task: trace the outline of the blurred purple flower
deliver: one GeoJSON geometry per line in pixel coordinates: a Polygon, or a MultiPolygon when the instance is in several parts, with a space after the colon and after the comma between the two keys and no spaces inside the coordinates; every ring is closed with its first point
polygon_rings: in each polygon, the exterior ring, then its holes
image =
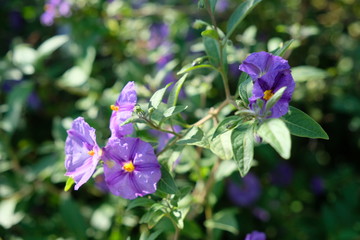
{"type": "Polygon", "coordinates": [[[20,12],[16,11],[11,11],[9,14],[9,21],[11,29],[18,30],[24,25],[25,21],[23,17],[20,12]]]}
{"type": "Polygon", "coordinates": [[[27,103],[30,108],[34,110],[36,110],[40,109],[42,105],[41,100],[34,90],[33,92],[31,92],[27,100],[27,103]]]}
{"type": "Polygon", "coordinates": [[[239,70],[239,63],[235,62],[230,64],[229,65],[229,73],[232,78],[236,80],[238,80],[238,79],[240,76],[241,72],[239,70]]]}
{"type": "Polygon", "coordinates": [[[228,0],[218,0],[216,5],[215,10],[218,12],[224,12],[228,9],[230,5],[228,0]]]}
{"type": "Polygon", "coordinates": [[[150,50],[157,48],[161,45],[165,44],[169,35],[169,28],[167,24],[161,23],[155,23],[150,26],[150,38],[148,44],[149,49],[152,49],[150,50]]]}
{"type": "Polygon", "coordinates": [[[67,17],[71,15],[71,4],[66,0],[48,0],[45,5],[44,8],[45,10],[40,17],[40,22],[44,25],[49,26],[53,25],[55,18],[63,16],[63,17],[67,17]]]}
{"type": "Polygon", "coordinates": [[[51,11],[47,11],[45,12],[41,15],[40,20],[43,25],[49,26],[53,25],[56,14],[56,13],[51,11]]]}
{"type": "Polygon", "coordinates": [[[239,69],[245,72],[251,76],[254,82],[252,94],[253,94],[249,99],[249,107],[259,116],[263,118],[278,118],[284,115],[288,112],[289,103],[291,100],[292,95],[295,88],[295,82],[291,75],[290,67],[285,59],[280,57],[271,55],[270,53],[262,52],[250,54],[240,66],[239,69]],[[266,104],[275,93],[282,87],[287,87],[279,101],[269,110],[272,112],[264,112],[266,104]],[[261,107],[258,101],[264,103],[261,107]]]}
{"type": "Polygon", "coordinates": [[[66,153],[65,166],[67,171],[64,175],[73,178],[76,184],[74,189],[77,190],[86,182],[87,182],[94,172],[99,161],[102,155],[102,151],[97,144],[96,141],[95,129],[91,127],[86,123],[82,117],[79,117],[73,121],[71,129],[67,131],[68,135],[65,144],[65,155],[66,153]]]}
{"type": "Polygon", "coordinates": [[[311,181],[310,186],[311,190],[315,195],[319,195],[323,193],[325,191],[325,187],[324,182],[322,178],[318,176],[316,176],[311,179],[311,181]]]}
{"type": "Polygon", "coordinates": [[[116,137],[120,138],[133,132],[133,127],[131,123],[121,126],[121,122],[122,123],[132,116],[133,109],[137,101],[137,96],[136,94],[134,82],[128,82],[122,90],[115,104],[110,106],[111,110],[113,111],[110,119],[110,123],[111,137],[116,137]]]}
{"type": "Polygon", "coordinates": [[[276,185],[282,187],[284,187],[290,185],[293,178],[293,176],[294,172],[292,167],[286,162],[281,162],[281,163],[277,165],[273,171],[271,173],[271,182],[276,185]]]}
{"type": "Polygon", "coordinates": [[[253,174],[252,173],[248,173],[245,177],[242,178],[240,183],[231,180],[229,181],[228,190],[228,195],[231,200],[232,201],[236,204],[240,206],[249,206],[253,204],[260,197],[261,193],[261,184],[257,177],[253,174]]]}
{"type": "Polygon", "coordinates": [[[259,207],[255,207],[252,211],[253,215],[259,219],[260,220],[264,222],[268,221],[270,219],[270,215],[269,212],[264,209],[263,209],[259,207]]]}
{"type": "MultiPolygon", "coordinates": [[[[36,110],[40,109],[42,105],[41,100],[38,95],[35,91],[32,91],[28,97],[26,104],[31,108],[31,109],[36,110]]],[[[12,88],[16,88],[16,86],[25,82],[26,80],[21,79],[19,80],[5,80],[2,85],[1,87],[4,92],[7,93],[8,93],[14,89],[12,88]]]]}
{"type": "Polygon", "coordinates": [[[160,180],[161,176],[160,166],[157,160],[157,158],[151,145],[137,138],[127,138],[129,137],[120,139],[116,138],[110,138],[104,150],[104,173],[106,182],[112,194],[128,199],[132,199],[149,194],[156,192],[156,183],[160,180]]]}
{"type": "Polygon", "coordinates": [[[266,236],[265,233],[257,231],[254,231],[250,233],[246,235],[246,236],[245,240],[266,240],[266,236]]]}

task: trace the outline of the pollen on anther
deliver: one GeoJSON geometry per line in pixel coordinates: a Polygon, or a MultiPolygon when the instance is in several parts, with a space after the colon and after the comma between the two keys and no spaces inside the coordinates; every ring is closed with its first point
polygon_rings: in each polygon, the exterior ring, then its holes
{"type": "Polygon", "coordinates": [[[128,162],[123,165],[123,169],[127,172],[133,172],[135,168],[135,167],[132,162],[128,162]]]}
{"type": "Polygon", "coordinates": [[[91,156],[94,156],[95,154],[94,150],[90,150],[89,152],[88,150],[88,154],[91,156]]]}
{"type": "Polygon", "coordinates": [[[112,105],[111,104],[110,109],[114,111],[118,111],[119,110],[119,106],[112,105]]]}
{"type": "Polygon", "coordinates": [[[263,99],[265,99],[267,101],[275,94],[271,91],[273,90],[266,90],[264,93],[263,99]]]}

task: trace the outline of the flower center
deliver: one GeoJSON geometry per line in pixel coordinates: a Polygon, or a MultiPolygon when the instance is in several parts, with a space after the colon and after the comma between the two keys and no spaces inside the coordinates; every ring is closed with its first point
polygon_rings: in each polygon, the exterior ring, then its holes
{"type": "Polygon", "coordinates": [[[123,169],[127,172],[133,172],[135,168],[132,162],[128,162],[123,165],[123,169]]]}
{"type": "Polygon", "coordinates": [[[119,106],[112,105],[111,104],[110,109],[114,111],[118,111],[119,110],[119,106]]]}
{"type": "Polygon", "coordinates": [[[271,91],[273,90],[266,90],[264,93],[263,99],[265,99],[267,101],[275,94],[271,91]]]}
{"type": "Polygon", "coordinates": [[[95,151],[94,150],[90,150],[89,152],[88,150],[88,154],[91,156],[94,156],[95,155],[95,151]]]}

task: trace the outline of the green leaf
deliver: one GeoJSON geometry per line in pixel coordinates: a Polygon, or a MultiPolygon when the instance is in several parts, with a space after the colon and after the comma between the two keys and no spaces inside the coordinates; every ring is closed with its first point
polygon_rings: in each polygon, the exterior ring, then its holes
{"type": "Polygon", "coordinates": [[[228,160],[232,159],[233,155],[232,147],[231,142],[231,131],[228,131],[214,138],[210,143],[210,150],[216,155],[220,158],[224,160],[228,160]]]}
{"type": "Polygon", "coordinates": [[[298,66],[293,68],[292,69],[292,75],[295,81],[297,82],[316,81],[322,80],[328,76],[328,74],[325,70],[310,66],[298,66]]]}
{"type": "Polygon", "coordinates": [[[265,112],[267,112],[279,101],[287,87],[285,86],[281,88],[277,91],[276,92],[267,102],[265,108],[265,112]]]}
{"type": "Polygon", "coordinates": [[[148,108],[154,107],[153,108],[157,109],[162,100],[167,89],[172,83],[170,83],[165,86],[165,87],[160,89],[156,91],[150,99],[149,105],[148,108]]]}
{"type": "Polygon", "coordinates": [[[220,181],[229,176],[235,171],[238,169],[238,164],[233,160],[224,160],[226,161],[221,161],[221,162],[218,169],[215,174],[215,178],[216,182],[220,181]]]}
{"type": "Polygon", "coordinates": [[[69,191],[72,186],[75,182],[73,178],[69,177],[68,178],[65,185],[64,190],[65,191],[69,191]]]}
{"type": "Polygon", "coordinates": [[[136,116],[135,116],[128,118],[128,119],[120,124],[120,126],[127,125],[125,124],[132,123],[145,123],[147,122],[143,119],[136,116]]]}
{"type": "Polygon", "coordinates": [[[38,59],[48,56],[64,44],[69,40],[69,37],[66,35],[58,35],[53,37],[52,37],[49,39],[48,39],[39,46],[37,50],[38,54],[38,59]]]}
{"type": "Polygon", "coordinates": [[[215,11],[217,0],[209,0],[210,8],[212,13],[215,13],[215,11]]]}
{"type": "Polygon", "coordinates": [[[163,114],[165,118],[168,118],[175,115],[180,113],[181,112],[182,112],[187,109],[188,106],[184,106],[180,105],[181,106],[173,106],[167,109],[163,114]]]}
{"type": "Polygon", "coordinates": [[[274,55],[279,56],[283,56],[286,52],[286,51],[294,41],[293,39],[290,40],[285,42],[282,47],[280,47],[271,52],[274,55]]]}
{"type": "Polygon", "coordinates": [[[286,159],[290,158],[291,146],[291,141],[290,134],[289,130],[284,122],[280,119],[270,119],[261,124],[257,132],[263,140],[270,144],[280,155],[282,157],[286,159]]]}
{"type": "Polygon", "coordinates": [[[226,38],[229,38],[236,28],[247,15],[257,4],[261,2],[261,0],[246,0],[238,7],[236,9],[230,17],[227,24],[227,31],[226,38]]]}
{"type": "Polygon", "coordinates": [[[129,202],[129,203],[126,209],[128,211],[136,207],[151,207],[155,202],[155,201],[149,198],[143,197],[141,198],[137,198],[129,202]]]}
{"type": "Polygon", "coordinates": [[[197,69],[206,68],[210,68],[214,70],[218,70],[213,66],[208,64],[205,64],[193,66],[193,64],[188,64],[182,68],[178,73],[177,71],[177,75],[181,75],[181,74],[189,72],[197,69]]]}
{"type": "Polygon", "coordinates": [[[216,40],[218,39],[218,36],[215,30],[211,29],[206,29],[208,30],[203,30],[205,31],[201,32],[201,36],[206,37],[212,38],[216,40]]]}
{"type": "Polygon", "coordinates": [[[195,126],[191,128],[190,128],[183,137],[183,138],[178,141],[177,144],[184,144],[191,145],[195,143],[200,142],[203,138],[204,135],[202,130],[199,127],[195,126]]]}
{"type": "Polygon", "coordinates": [[[80,208],[76,202],[72,200],[68,194],[61,196],[60,209],[61,216],[65,225],[66,225],[67,229],[71,231],[73,235],[76,239],[86,239],[86,230],[88,227],[83,216],[80,211],[80,208]]]}
{"type": "Polygon", "coordinates": [[[210,219],[205,221],[205,226],[208,228],[213,228],[222,230],[230,232],[236,235],[239,234],[239,227],[235,216],[239,213],[236,209],[224,209],[214,214],[214,216],[210,219]]]}
{"type": "Polygon", "coordinates": [[[168,194],[176,194],[178,191],[178,189],[173,178],[166,168],[163,165],[161,168],[161,173],[162,175],[160,180],[157,185],[157,190],[168,194]]]}
{"type": "Polygon", "coordinates": [[[203,38],[203,42],[205,47],[205,50],[209,58],[210,63],[214,66],[216,67],[219,66],[220,60],[220,49],[218,43],[215,39],[208,37],[204,36],[203,38]]]}
{"type": "Polygon", "coordinates": [[[188,74],[184,74],[175,84],[171,91],[170,92],[167,104],[168,107],[175,106],[177,103],[178,97],[182,87],[185,81],[188,74]]]}
{"type": "Polygon", "coordinates": [[[329,137],[322,127],[308,115],[300,110],[294,107],[289,106],[289,112],[284,116],[282,118],[286,124],[289,129],[291,134],[300,137],[317,138],[329,140],[329,137]]]}
{"type": "Polygon", "coordinates": [[[152,228],[164,217],[165,213],[163,211],[157,210],[150,210],[145,213],[140,220],[139,223],[147,223],[149,228],[151,229],[152,228]]]}
{"type": "Polygon", "coordinates": [[[21,114],[24,108],[26,108],[26,102],[29,96],[33,89],[34,85],[32,82],[28,82],[23,82],[14,87],[14,88],[7,97],[6,102],[9,109],[5,114],[4,118],[3,119],[0,123],[1,123],[1,127],[6,131],[12,134],[17,127],[21,118],[21,114]]]}
{"type": "Polygon", "coordinates": [[[250,76],[244,72],[243,72],[240,77],[239,81],[239,85],[238,89],[239,95],[244,103],[247,104],[249,104],[249,99],[252,93],[252,80],[250,76]]]}
{"type": "Polygon", "coordinates": [[[211,139],[213,139],[219,135],[220,135],[236,127],[242,119],[241,117],[237,116],[229,116],[222,120],[218,125],[211,139]]]}
{"type": "Polygon", "coordinates": [[[20,45],[16,45],[13,51],[12,58],[13,64],[17,67],[25,74],[30,75],[34,73],[35,69],[34,65],[37,57],[37,53],[36,50],[25,44],[18,44],[20,45]]]}
{"type": "Polygon", "coordinates": [[[254,134],[253,127],[249,126],[240,126],[232,131],[231,137],[232,147],[234,155],[234,157],[237,163],[240,174],[243,177],[247,174],[250,169],[251,168],[254,154],[254,134]]]}

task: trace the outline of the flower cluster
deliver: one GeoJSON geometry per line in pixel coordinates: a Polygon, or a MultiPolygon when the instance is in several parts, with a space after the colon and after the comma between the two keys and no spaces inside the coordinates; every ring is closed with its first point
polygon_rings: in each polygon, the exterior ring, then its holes
{"type": "Polygon", "coordinates": [[[95,171],[100,161],[103,162],[105,183],[112,194],[125,198],[131,199],[156,192],[156,185],[161,177],[160,167],[153,149],[149,143],[145,142],[138,138],[126,137],[134,131],[131,123],[122,125],[132,114],[137,98],[134,86],[134,82],[129,82],[123,89],[115,104],[110,106],[112,113],[110,120],[110,124],[111,136],[104,148],[99,147],[96,141],[95,129],[89,126],[81,116],[73,121],[72,128],[66,132],[69,134],[66,140],[65,153],[66,154],[65,165],[67,171],[65,175],[73,178],[76,184],[74,190],[78,190],[84,183],[88,181],[95,171]]]}
{"type": "Polygon", "coordinates": [[[44,8],[45,12],[41,15],[40,20],[43,25],[49,26],[53,25],[55,17],[56,18],[62,16],[66,17],[70,16],[71,12],[71,6],[69,2],[65,0],[48,0],[45,5],[44,8]]]}
{"type": "Polygon", "coordinates": [[[288,112],[289,104],[295,87],[295,83],[291,73],[290,67],[287,61],[279,56],[275,56],[266,52],[259,52],[249,55],[239,67],[240,70],[247,73],[253,79],[253,88],[252,95],[249,99],[249,108],[254,111],[256,116],[263,118],[278,118],[284,115],[288,112]],[[286,88],[281,97],[276,103],[276,104],[269,109],[265,106],[268,102],[278,90],[282,89],[284,86],[286,88]]]}

